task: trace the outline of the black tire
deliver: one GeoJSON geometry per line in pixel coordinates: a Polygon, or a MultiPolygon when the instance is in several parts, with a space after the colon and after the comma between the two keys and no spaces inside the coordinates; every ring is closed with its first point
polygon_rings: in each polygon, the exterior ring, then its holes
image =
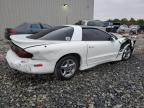
{"type": "Polygon", "coordinates": [[[71,56],[66,56],[62,58],[57,62],[57,63],[55,67],[55,69],[54,73],[55,77],[59,80],[68,80],[72,78],[78,70],[79,64],[77,59],[75,58],[77,57],[71,56]],[[73,67],[72,64],[69,64],[72,63],[73,63],[73,67]],[[67,63],[68,61],[69,63],[67,63]]]}
{"type": "Polygon", "coordinates": [[[132,50],[129,44],[127,44],[125,45],[123,51],[124,49],[122,56],[122,60],[125,61],[126,61],[131,58],[133,50],[132,52],[132,50]],[[127,47],[126,48],[126,46],[127,46],[127,47]]]}

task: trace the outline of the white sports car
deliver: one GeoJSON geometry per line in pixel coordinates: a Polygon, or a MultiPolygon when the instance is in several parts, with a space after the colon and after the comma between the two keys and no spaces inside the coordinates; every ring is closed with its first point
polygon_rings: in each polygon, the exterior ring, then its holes
{"type": "Polygon", "coordinates": [[[114,34],[110,34],[94,27],[84,27],[73,25],[68,25],[66,26],[61,26],[55,27],[51,29],[42,31],[42,32],[32,35],[12,35],[11,38],[12,42],[11,44],[11,48],[7,53],[6,57],[7,61],[11,68],[24,72],[29,73],[37,74],[54,73],[57,79],[62,80],[66,80],[72,78],[78,70],[84,70],[95,66],[104,63],[114,61],[124,60],[128,60],[131,56],[134,48],[134,43],[132,40],[122,37],[118,36],[118,37],[114,34]]]}

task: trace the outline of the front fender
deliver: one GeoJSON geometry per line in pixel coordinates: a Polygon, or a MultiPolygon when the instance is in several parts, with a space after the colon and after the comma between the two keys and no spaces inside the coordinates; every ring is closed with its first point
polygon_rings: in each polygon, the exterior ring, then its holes
{"type": "Polygon", "coordinates": [[[134,46],[135,42],[130,39],[126,38],[124,39],[119,41],[121,45],[120,49],[120,53],[124,48],[128,43],[130,46],[132,51],[134,48],[134,46]]]}

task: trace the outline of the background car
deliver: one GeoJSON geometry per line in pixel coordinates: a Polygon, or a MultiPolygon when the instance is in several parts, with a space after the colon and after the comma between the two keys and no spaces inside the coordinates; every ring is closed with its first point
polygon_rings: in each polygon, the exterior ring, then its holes
{"type": "Polygon", "coordinates": [[[138,33],[139,28],[140,30],[140,26],[138,25],[131,25],[129,26],[130,30],[130,34],[133,35],[137,35],[138,33]]]}
{"type": "Polygon", "coordinates": [[[107,27],[107,30],[105,31],[110,32],[117,33],[118,28],[121,26],[121,23],[117,22],[113,22],[115,23],[111,23],[111,25],[107,27]]]}
{"type": "Polygon", "coordinates": [[[51,26],[47,24],[37,23],[24,23],[20,25],[15,28],[6,28],[5,31],[5,38],[9,40],[10,40],[10,35],[17,34],[34,34],[39,32],[44,29],[50,29],[51,27],[51,26]]]}
{"type": "Polygon", "coordinates": [[[84,27],[73,25],[67,25],[69,26],[64,26],[54,27],[51,29],[42,31],[38,33],[33,35],[29,35],[27,34],[19,36],[15,35],[10,37],[12,39],[11,48],[8,52],[6,56],[6,58],[11,68],[24,72],[28,73],[37,74],[53,73],[57,79],[62,80],[67,80],[71,78],[75,75],[78,70],[84,70],[95,66],[104,63],[114,61],[124,60],[128,60],[131,56],[134,48],[134,43],[130,39],[123,37],[117,37],[117,35],[108,33],[99,29],[95,27],[84,27]]]}
{"type": "Polygon", "coordinates": [[[106,23],[104,21],[96,20],[81,20],[76,23],[74,24],[77,25],[88,26],[92,26],[102,30],[105,31],[106,31],[106,23]]]}
{"type": "Polygon", "coordinates": [[[138,29],[138,33],[144,33],[144,25],[140,25],[140,28],[138,29]]]}
{"type": "Polygon", "coordinates": [[[93,26],[105,31],[110,32],[116,33],[118,28],[119,28],[121,24],[117,22],[113,23],[112,21],[108,21],[94,20],[81,20],[76,23],[74,24],[76,25],[80,25],[89,26],[93,26]]]}
{"type": "Polygon", "coordinates": [[[124,33],[129,33],[131,29],[125,24],[122,25],[118,28],[117,33],[121,33],[119,34],[124,33]]]}

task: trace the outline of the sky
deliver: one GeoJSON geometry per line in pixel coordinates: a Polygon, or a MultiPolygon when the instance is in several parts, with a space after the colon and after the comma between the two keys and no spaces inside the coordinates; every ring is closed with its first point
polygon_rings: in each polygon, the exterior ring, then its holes
{"type": "Polygon", "coordinates": [[[94,19],[104,20],[111,19],[119,18],[119,19],[123,18],[127,18],[130,19],[132,17],[136,19],[144,19],[144,0],[95,0],[94,15],[94,19]]]}

